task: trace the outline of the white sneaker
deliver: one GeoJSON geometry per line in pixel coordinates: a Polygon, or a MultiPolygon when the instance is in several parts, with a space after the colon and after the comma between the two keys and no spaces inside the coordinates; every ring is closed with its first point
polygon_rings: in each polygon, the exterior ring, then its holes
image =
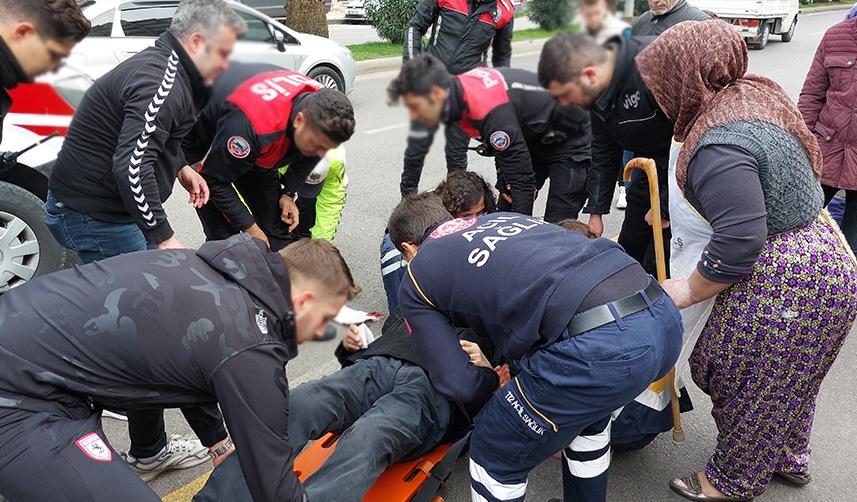
{"type": "Polygon", "coordinates": [[[162,473],[172,470],[185,469],[199,465],[209,460],[208,448],[204,447],[199,440],[186,438],[174,433],[168,439],[167,445],[157,458],[143,462],[133,457],[125,451],[121,454],[124,459],[143,481],[147,482],[152,480],[162,473]]]}
{"type": "Polygon", "coordinates": [[[126,423],[128,419],[126,415],[113,412],[107,410],[103,410],[102,413],[102,417],[116,419],[114,420],[126,421],[126,423]]]}
{"type": "Polygon", "coordinates": [[[618,198],[616,208],[623,210],[627,208],[626,190],[624,186],[620,185],[618,188],[618,198]]]}

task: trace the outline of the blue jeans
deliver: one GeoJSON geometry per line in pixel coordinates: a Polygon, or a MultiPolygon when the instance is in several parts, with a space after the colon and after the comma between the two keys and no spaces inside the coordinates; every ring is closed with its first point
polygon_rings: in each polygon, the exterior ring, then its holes
{"type": "Polygon", "coordinates": [[[491,398],[476,418],[470,449],[471,488],[475,494],[489,501],[519,502],[524,501],[528,472],[558,451],[563,450],[562,464],[564,497],[565,502],[600,501],[606,500],[607,475],[610,459],[610,422],[616,411],[633,400],[652,382],[668,373],[678,358],[682,341],[682,326],[679,311],[665,293],[648,308],[574,337],[565,334],[556,342],[518,361],[520,372],[491,398]]]}
{"type": "Polygon", "coordinates": [[[45,223],[52,234],[61,246],[75,252],[84,264],[127,253],[146,250],[155,247],[148,245],[144,235],[135,223],[123,224],[111,223],[96,219],[69,208],[55,198],[49,190],[45,204],[46,219],[45,223]]]}

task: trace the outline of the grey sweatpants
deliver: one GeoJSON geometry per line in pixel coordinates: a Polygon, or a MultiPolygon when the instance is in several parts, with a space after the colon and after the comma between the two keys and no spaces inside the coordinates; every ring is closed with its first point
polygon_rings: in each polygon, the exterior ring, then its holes
{"type": "MultiPolygon", "coordinates": [[[[289,399],[289,444],[298,449],[330,432],[344,431],[333,455],[303,484],[309,501],[359,501],[389,465],[400,460],[425,454],[437,446],[444,436],[451,421],[452,407],[448,400],[436,393],[424,370],[412,364],[386,357],[376,356],[356,363],[322,379],[304,384],[291,391],[289,399]]],[[[236,455],[231,455],[214,471],[203,489],[194,498],[195,502],[224,501],[252,501],[236,455]]]]}

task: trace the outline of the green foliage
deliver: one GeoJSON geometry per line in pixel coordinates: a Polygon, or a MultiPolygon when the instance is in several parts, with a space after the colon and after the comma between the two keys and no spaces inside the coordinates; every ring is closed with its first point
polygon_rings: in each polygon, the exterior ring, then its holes
{"type": "Polygon", "coordinates": [[[367,22],[374,27],[381,38],[397,44],[403,43],[405,28],[416,10],[419,0],[366,0],[365,6],[367,22]]]}
{"type": "Polygon", "coordinates": [[[531,0],[528,5],[528,17],[539,25],[543,30],[554,30],[569,23],[577,9],[576,0],[531,0]]]}

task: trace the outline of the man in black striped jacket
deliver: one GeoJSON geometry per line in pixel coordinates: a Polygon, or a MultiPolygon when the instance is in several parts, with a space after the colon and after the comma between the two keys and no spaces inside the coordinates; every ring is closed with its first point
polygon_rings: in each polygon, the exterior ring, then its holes
{"type": "MultiPolygon", "coordinates": [[[[224,0],[183,0],[178,7],[169,29],[155,43],[108,72],[89,89],[76,113],[50,178],[46,205],[46,224],[61,245],[76,252],[83,263],[87,263],[148,248],[182,248],[168,221],[162,205],[171,193],[177,178],[190,193],[191,203],[199,207],[207,201],[208,190],[201,176],[188,167],[180,148],[183,137],[191,130],[199,111],[208,98],[208,88],[225,68],[236,39],[247,27],[224,0]]],[[[213,406],[182,410],[201,441],[166,435],[162,410],[143,410],[128,413],[131,446],[126,459],[146,482],[166,470],[190,467],[206,461],[208,449],[215,449],[227,438],[219,410],[213,406]]]]}

